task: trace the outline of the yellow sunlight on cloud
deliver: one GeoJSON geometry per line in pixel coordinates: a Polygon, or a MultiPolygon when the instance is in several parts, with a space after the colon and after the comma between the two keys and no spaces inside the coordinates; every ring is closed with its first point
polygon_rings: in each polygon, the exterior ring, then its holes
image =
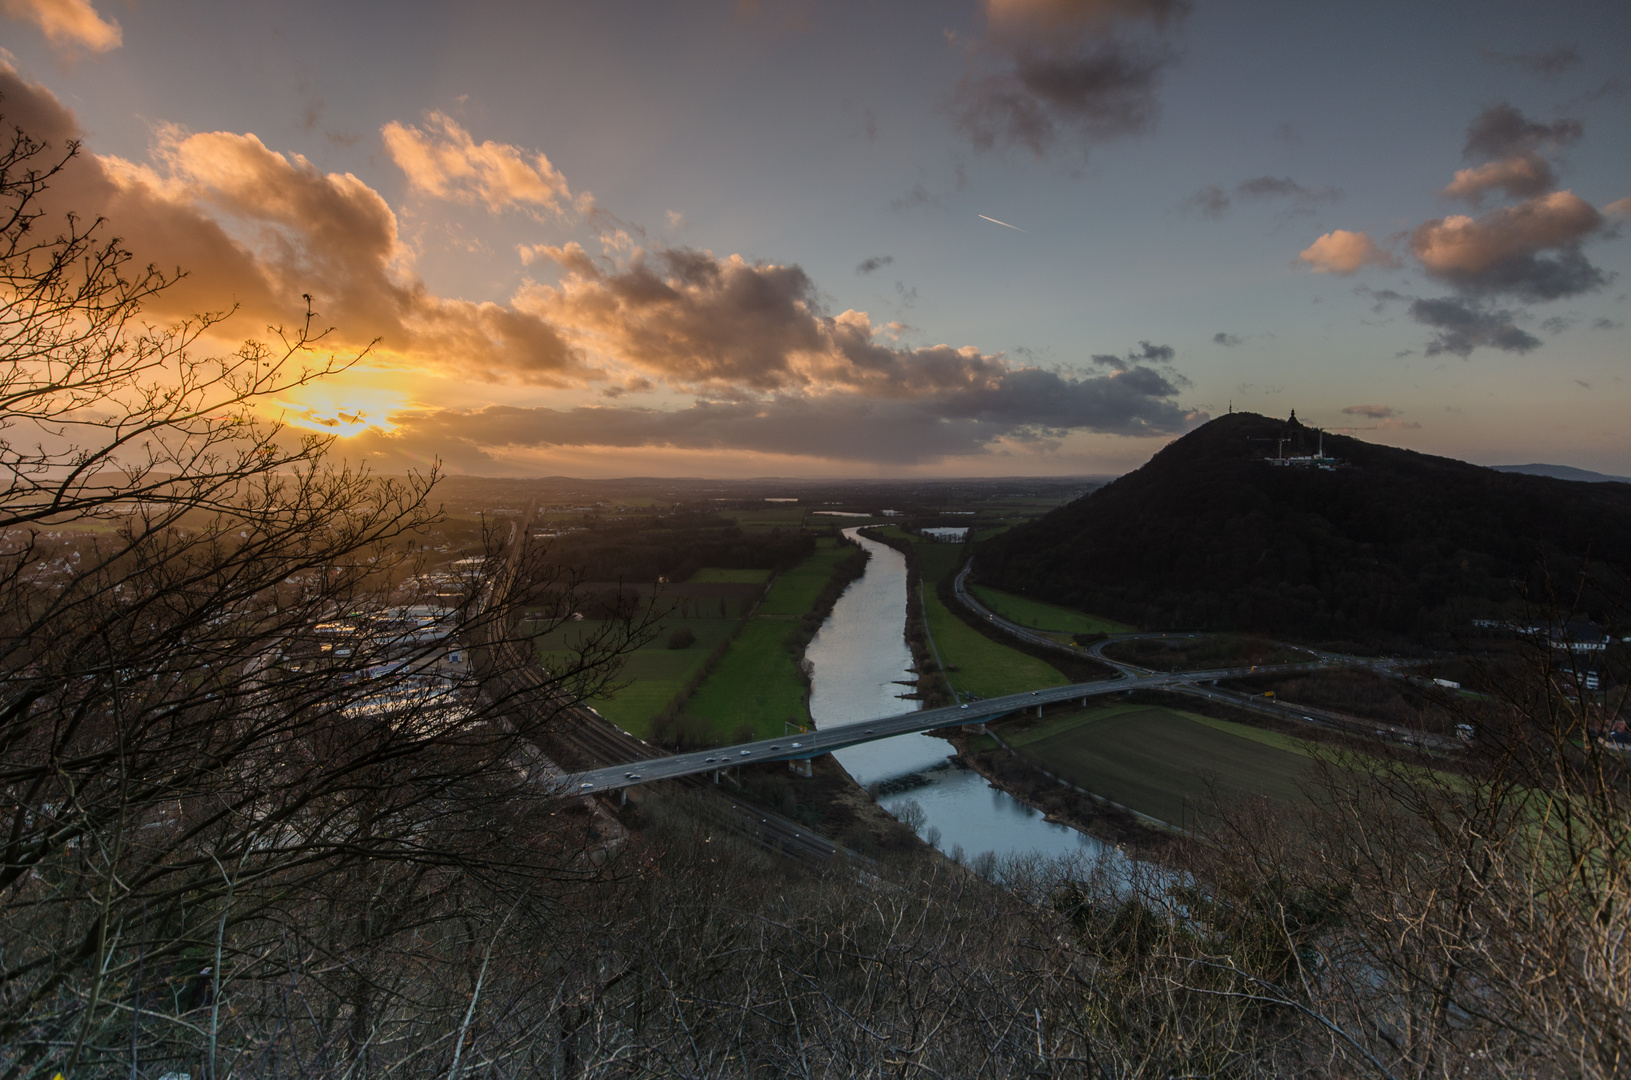
{"type": "Polygon", "coordinates": [[[410,405],[407,396],[400,390],[389,386],[373,385],[366,381],[370,375],[377,376],[386,374],[366,371],[348,373],[290,391],[274,403],[267,419],[281,421],[295,428],[348,438],[370,430],[390,432],[396,427],[387,418],[410,405]]]}
{"type": "Polygon", "coordinates": [[[592,204],[592,197],[583,192],[574,199],[565,178],[541,152],[527,152],[518,147],[489,140],[477,144],[466,129],[444,113],[427,112],[423,128],[391,121],[380,131],[393,161],[402,169],[415,189],[433,196],[468,202],[479,201],[495,213],[512,206],[532,205],[560,212],[566,204],[585,212],[592,204]]]}
{"type": "Polygon", "coordinates": [[[0,11],[12,18],[34,24],[55,47],[82,47],[94,52],[105,52],[122,45],[122,31],[117,21],[103,19],[87,0],[0,0],[0,11]]]}

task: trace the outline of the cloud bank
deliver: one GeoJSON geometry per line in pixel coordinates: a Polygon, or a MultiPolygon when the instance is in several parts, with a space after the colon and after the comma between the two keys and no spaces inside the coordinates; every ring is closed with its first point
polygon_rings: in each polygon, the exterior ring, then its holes
{"type": "MultiPolygon", "coordinates": [[[[558,271],[553,283],[529,281],[504,304],[438,297],[413,273],[413,255],[399,240],[397,215],[380,194],[353,174],[325,173],[304,157],[275,151],[254,134],[165,128],[146,163],[82,152],[50,191],[51,210],[103,215],[140,263],[185,267],[191,275],[162,296],[154,315],[181,318],[233,304],[255,325],[298,323],[308,294],[324,322],[342,327],[327,343],[341,351],[363,348],[377,336],[382,359],[468,381],[623,394],[661,392],[694,400],[670,410],[613,405],[461,412],[435,408],[401,410],[371,441],[424,459],[443,438],[486,454],[482,447],[606,446],[751,451],[855,462],[919,463],[1013,444],[1044,445],[1078,430],[1136,436],[1178,433],[1200,419],[1177,401],[1186,380],[1172,368],[1173,350],[1146,342],[1125,357],[1095,357],[1089,373],[1032,367],[969,346],[900,347],[897,324],[876,325],[864,311],[827,312],[816,284],[798,265],[758,262],[684,246],[640,247],[621,233],[596,257],[576,242],[525,246],[529,261],[558,271]]],[[[381,139],[415,190],[430,197],[559,219],[588,205],[544,155],[476,138],[445,115],[431,113],[420,125],[386,124],[381,139]]],[[[60,147],[80,134],[73,116],[49,92],[0,67],[5,119],[60,147]]]]}

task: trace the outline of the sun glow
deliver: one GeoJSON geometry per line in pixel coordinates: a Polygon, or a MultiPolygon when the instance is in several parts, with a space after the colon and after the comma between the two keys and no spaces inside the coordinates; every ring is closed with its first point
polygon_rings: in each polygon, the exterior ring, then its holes
{"type": "Polygon", "coordinates": [[[388,432],[395,428],[388,418],[409,405],[406,394],[393,388],[357,384],[343,385],[332,383],[297,388],[274,402],[269,418],[303,429],[335,435],[344,438],[358,435],[370,430],[388,432]]]}

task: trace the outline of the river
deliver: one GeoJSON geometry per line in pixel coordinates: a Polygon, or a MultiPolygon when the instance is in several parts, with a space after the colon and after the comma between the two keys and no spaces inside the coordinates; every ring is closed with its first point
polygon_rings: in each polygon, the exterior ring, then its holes
{"type": "MultiPolygon", "coordinates": [[[[1114,849],[1072,828],[1047,821],[1041,813],[991,785],[980,775],[954,762],[950,743],[929,735],[903,735],[837,751],[835,757],[856,781],[878,791],[879,804],[899,819],[917,818],[913,804],[921,808],[920,834],[946,854],[976,859],[987,851],[999,857],[1032,853],[1050,856],[1073,854],[1095,858],[1114,849]]],[[[903,554],[858,535],[859,529],[847,529],[844,534],[857,540],[872,556],[863,576],[850,585],[808,647],[806,655],[813,665],[810,709],[817,728],[896,714],[917,707],[898,696],[910,691],[912,657],[904,639],[907,571],[903,554]]]]}

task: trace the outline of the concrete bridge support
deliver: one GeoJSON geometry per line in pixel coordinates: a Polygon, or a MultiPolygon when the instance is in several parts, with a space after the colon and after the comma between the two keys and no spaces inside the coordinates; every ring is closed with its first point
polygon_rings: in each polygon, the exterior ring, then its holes
{"type": "Polygon", "coordinates": [[[806,778],[811,778],[813,774],[812,759],[806,758],[790,760],[788,763],[790,770],[797,775],[806,778]]]}

